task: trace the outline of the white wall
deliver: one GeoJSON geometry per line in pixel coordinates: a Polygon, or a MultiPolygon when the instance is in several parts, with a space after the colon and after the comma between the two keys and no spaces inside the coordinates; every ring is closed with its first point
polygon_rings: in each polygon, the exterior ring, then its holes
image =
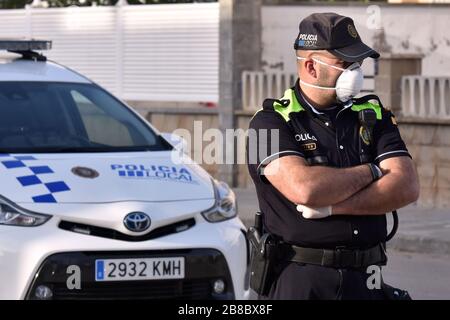
{"type": "MultiPolygon", "coordinates": [[[[364,5],[334,5],[330,6],[320,5],[291,5],[287,6],[264,6],[262,10],[262,20],[263,30],[262,35],[263,49],[262,60],[266,65],[265,69],[270,69],[290,71],[295,70],[295,56],[293,44],[298,32],[298,26],[301,19],[314,12],[333,12],[352,17],[361,36],[368,45],[372,45],[374,36],[381,26],[384,29],[387,43],[393,53],[421,53],[425,55],[423,62],[423,74],[435,76],[450,74],[450,6],[440,5],[436,6],[386,5],[368,8],[364,5]],[[380,13],[379,26],[376,18],[378,8],[380,13]]],[[[372,67],[370,63],[364,65],[366,73],[371,73],[372,67]]]]}
{"type": "Polygon", "coordinates": [[[30,37],[53,40],[53,49],[46,54],[49,58],[75,69],[113,92],[123,99],[138,101],[173,101],[218,102],[219,42],[219,3],[195,3],[191,4],[139,5],[116,7],[77,7],[42,9],[0,10],[0,37],[30,37]]]}

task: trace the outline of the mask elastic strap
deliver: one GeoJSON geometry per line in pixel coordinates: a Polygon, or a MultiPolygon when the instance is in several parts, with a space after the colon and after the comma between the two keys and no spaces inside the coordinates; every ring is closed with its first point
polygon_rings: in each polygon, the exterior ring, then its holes
{"type": "Polygon", "coordinates": [[[333,68],[340,71],[344,71],[347,69],[342,68],[332,65],[326,63],[322,61],[315,58],[312,58],[312,60],[313,60],[320,64],[333,68]]]}
{"type": "MultiPolygon", "coordinates": [[[[335,69],[340,71],[344,71],[347,69],[342,68],[332,65],[326,63],[322,61],[315,58],[310,58],[313,60],[318,63],[335,69]]],[[[297,60],[307,60],[306,58],[297,56],[297,60]]]]}
{"type": "Polygon", "coordinates": [[[315,88],[329,90],[334,90],[337,88],[333,87],[327,87],[315,85],[305,82],[300,79],[299,78],[299,82],[304,85],[315,88]]]}

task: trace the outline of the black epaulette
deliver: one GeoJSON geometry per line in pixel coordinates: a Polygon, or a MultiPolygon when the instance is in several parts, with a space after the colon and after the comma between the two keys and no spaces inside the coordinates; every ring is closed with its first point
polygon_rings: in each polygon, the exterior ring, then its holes
{"type": "Polygon", "coordinates": [[[373,94],[369,94],[362,97],[352,99],[353,104],[357,105],[359,104],[363,104],[370,101],[371,100],[376,100],[378,103],[380,107],[384,109],[383,105],[380,99],[377,95],[373,94]]]}
{"type": "Polygon", "coordinates": [[[265,99],[263,103],[263,109],[266,110],[273,110],[274,106],[274,103],[277,103],[284,107],[285,107],[289,106],[290,102],[290,100],[288,99],[274,99],[268,98],[270,99],[265,99]]]}

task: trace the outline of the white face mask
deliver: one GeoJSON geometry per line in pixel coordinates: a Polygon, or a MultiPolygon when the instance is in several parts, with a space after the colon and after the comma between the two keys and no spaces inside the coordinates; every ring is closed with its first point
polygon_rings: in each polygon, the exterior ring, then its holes
{"type": "MultiPolygon", "coordinates": [[[[327,87],[310,84],[305,82],[300,79],[300,82],[304,85],[320,89],[329,90],[335,90],[336,92],[337,100],[341,102],[346,102],[355,96],[361,91],[363,84],[364,79],[362,70],[358,62],[353,63],[346,69],[331,65],[319,60],[312,58],[316,62],[338,70],[343,71],[341,75],[337,79],[335,87],[327,87]]],[[[298,60],[306,60],[306,58],[301,57],[297,57],[298,60]]]]}

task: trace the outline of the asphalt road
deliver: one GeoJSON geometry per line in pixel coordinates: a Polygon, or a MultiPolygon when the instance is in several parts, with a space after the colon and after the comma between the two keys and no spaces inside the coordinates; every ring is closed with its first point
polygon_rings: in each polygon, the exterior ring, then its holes
{"type": "Polygon", "coordinates": [[[450,256],[444,255],[433,255],[413,253],[406,253],[395,251],[388,251],[389,262],[383,271],[383,276],[386,283],[407,290],[413,299],[427,300],[431,299],[442,300],[450,300],[450,256]]]}
{"type": "MultiPolygon", "coordinates": [[[[450,300],[450,255],[436,255],[413,252],[413,253],[388,250],[389,263],[383,270],[383,277],[386,283],[399,288],[407,290],[413,299],[429,299],[450,300]]],[[[255,195],[251,192],[244,192],[244,190],[237,190],[236,194],[238,202],[239,215],[243,222],[248,226],[252,224],[256,205],[255,195]]]]}

